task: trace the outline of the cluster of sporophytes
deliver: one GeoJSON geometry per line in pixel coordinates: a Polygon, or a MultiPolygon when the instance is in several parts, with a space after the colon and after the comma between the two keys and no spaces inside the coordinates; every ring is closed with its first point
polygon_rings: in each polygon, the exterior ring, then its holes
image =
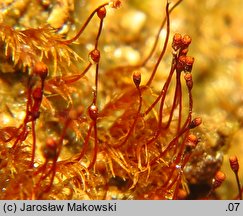
{"type": "MultiPolygon", "coordinates": [[[[1,72],[1,80],[3,87],[1,110],[5,124],[0,129],[0,199],[186,199],[190,194],[184,169],[191,162],[191,157],[201,138],[193,130],[203,122],[201,118],[193,115],[193,104],[192,91],[193,87],[192,70],[194,58],[187,54],[191,40],[190,36],[177,33],[172,36],[171,48],[168,46],[170,37],[170,14],[182,0],[172,4],[166,3],[165,14],[151,48],[146,57],[136,64],[118,66],[108,70],[101,66],[106,60],[102,54],[105,45],[101,43],[102,33],[105,29],[104,25],[108,11],[120,8],[122,3],[118,0],[113,0],[99,6],[90,14],[74,37],[66,39],[54,29],[47,25],[37,28],[19,30],[0,22],[1,72]],[[93,41],[86,59],[82,58],[74,51],[75,43],[83,34],[91,22],[98,22],[93,41]],[[172,51],[170,68],[163,72],[159,67],[168,49],[172,51]],[[155,77],[162,73],[166,76],[165,80],[160,80],[161,86],[158,90],[153,88],[155,77]],[[161,48],[159,44],[162,28],[166,31],[161,48]]],[[[226,177],[217,166],[213,173],[211,186],[204,198],[213,197],[214,190],[221,185],[226,177]]],[[[239,165],[236,157],[230,157],[231,168],[237,176],[239,165]]],[[[238,189],[242,190],[237,177],[238,189]]]]}

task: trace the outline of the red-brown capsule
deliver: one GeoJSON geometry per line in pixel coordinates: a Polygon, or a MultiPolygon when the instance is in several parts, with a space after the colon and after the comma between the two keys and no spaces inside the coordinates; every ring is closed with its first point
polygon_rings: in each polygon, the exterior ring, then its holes
{"type": "Polygon", "coordinates": [[[43,80],[47,77],[48,73],[48,69],[46,65],[47,64],[45,64],[42,62],[38,62],[34,65],[33,72],[33,73],[41,77],[42,80],[43,78],[43,80]]]}
{"type": "Polygon", "coordinates": [[[193,134],[189,134],[187,138],[186,146],[193,148],[195,148],[198,142],[199,142],[197,137],[193,134]]]}
{"type": "Polygon", "coordinates": [[[141,72],[137,70],[135,72],[134,70],[133,77],[133,81],[136,86],[136,87],[140,87],[139,86],[141,82],[141,72]]]}
{"type": "Polygon", "coordinates": [[[58,145],[56,140],[54,138],[50,137],[46,139],[46,143],[43,149],[43,156],[47,159],[52,159],[56,157],[57,155],[57,149],[58,145]]]}
{"type": "Polygon", "coordinates": [[[224,173],[221,171],[217,171],[217,173],[216,173],[214,178],[213,181],[213,188],[215,189],[221,186],[221,185],[224,181],[226,177],[224,173]]]}
{"type": "Polygon", "coordinates": [[[97,14],[100,19],[104,19],[106,16],[106,8],[105,7],[101,7],[97,12],[97,14]]]}
{"type": "Polygon", "coordinates": [[[190,56],[186,56],[186,57],[185,61],[186,59],[185,64],[185,71],[190,72],[192,71],[192,67],[194,62],[194,58],[190,56]]]}
{"type": "Polygon", "coordinates": [[[184,35],[182,39],[183,48],[184,47],[188,47],[190,44],[192,40],[190,36],[186,35],[184,35]]]}
{"type": "Polygon", "coordinates": [[[186,62],[186,56],[179,56],[176,67],[177,71],[179,71],[180,72],[185,70],[186,62]]]}
{"type": "Polygon", "coordinates": [[[177,66],[177,70],[180,71],[191,72],[194,61],[194,58],[189,56],[181,55],[180,55],[178,59],[177,66]]]}
{"type": "Polygon", "coordinates": [[[184,78],[186,82],[187,87],[191,90],[193,86],[192,74],[190,73],[185,73],[184,78]]]}
{"type": "Polygon", "coordinates": [[[172,44],[172,48],[176,51],[180,48],[181,48],[182,42],[182,38],[181,34],[177,33],[176,33],[173,38],[172,44]]]}
{"type": "Polygon", "coordinates": [[[98,115],[98,109],[96,105],[94,104],[93,104],[88,108],[88,112],[91,119],[95,121],[97,119],[98,115]]]}
{"type": "Polygon", "coordinates": [[[92,62],[90,63],[98,63],[100,59],[100,51],[97,49],[92,50],[89,54],[89,56],[92,62]]]}
{"type": "Polygon", "coordinates": [[[190,72],[191,72],[194,61],[194,58],[189,56],[186,56],[185,63],[185,71],[190,72]]]}
{"type": "Polygon", "coordinates": [[[122,5],[120,0],[114,0],[109,3],[109,4],[111,8],[113,8],[117,9],[121,7],[121,5],[122,5]]]}
{"type": "Polygon", "coordinates": [[[239,165],[238,158],[235,156],[231,156],[229,159],[230,164],[231,168],[233,171],[233,172],[238,173],[239,169],[239,165]]]}
{"type": "Polygon", "coordinates": [[[192,129],[198,126],[202,123],[202,121],[201,117],[195,117],[197,118],[193,119],[189,125],[189,128],[192,129]]]}
{"type": "Polygon", "coordinates": [[[189,56],[186,56],[186,64],[189,65],[193,65],[194,61],[194,58],[189,56]]]}

